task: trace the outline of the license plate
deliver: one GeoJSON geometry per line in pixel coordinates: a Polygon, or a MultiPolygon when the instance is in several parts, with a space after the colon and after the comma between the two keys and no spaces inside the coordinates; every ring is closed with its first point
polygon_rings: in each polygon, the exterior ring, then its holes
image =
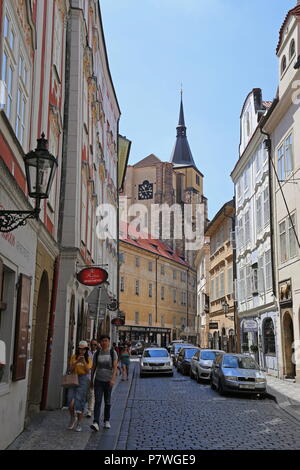
{"type": "Polygon", "coordinates": [[[255,385],[253,384],[254,385],[250,384],[241,384],[240,387],[242,389],[248,389],[253,390],[255,389],[255,385]]]}

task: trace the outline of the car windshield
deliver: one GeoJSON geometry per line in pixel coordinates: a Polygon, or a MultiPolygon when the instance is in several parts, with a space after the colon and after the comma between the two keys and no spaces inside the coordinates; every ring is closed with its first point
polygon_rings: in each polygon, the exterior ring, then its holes
{"type": "Polygon", "coordinates": [[[251,357],[245,357],[229,356],[225,356],[223,360],[223,367],[226,368],[231,368],[250,369],[259,370],[259,367],[255,360],[251,357]]]}
{"type": "Polygon", "coordinates": [[[144,351],[144,357],[168,357],[168,352],[164,350],[158,350],[152,349],[154,350],[148,350],[144,351]]]}
{"type": "Polygon", "coordinates": [[[198,350],[196,349],[186,349],[185,352],[185,356],[188,358],[192,358],[198,350]]]}
{"type": "Polygon", "coordinates": [[[177,353],[180,349],[191,346],[187,344],[186,345],[181,343],[182,344],[176,344],[175,347],[175,351],[177,351],[177,353]]]}
{"type": "Polygon", "coordinates": [[[214,351],[203,351],[201,354],[201,359],[204,360],[214,360],[216,357],[218,353],[214,351]]]}

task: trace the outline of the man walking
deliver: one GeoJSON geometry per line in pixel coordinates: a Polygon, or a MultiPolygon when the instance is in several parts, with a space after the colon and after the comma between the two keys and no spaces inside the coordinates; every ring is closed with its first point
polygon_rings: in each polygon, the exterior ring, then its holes
{"type": "Polygon", "coordinates": [[[104,428],[108,429],[111,427],[110,423],[111,395],[112,389],[115,384],[115,379],[117,374],[118,358],[116,351],[110,347],[110,337],[107,335],[102,335],[99,340],[100,344],[100,349],[95,354],[93,363],[91,387],[94,383],[95,402],[94,413],[94,423],[90,426],[94,431],[99,431],[100,412],[103,394],[104,396],[104,402],[105,406],[104,411],[104,428]]]}

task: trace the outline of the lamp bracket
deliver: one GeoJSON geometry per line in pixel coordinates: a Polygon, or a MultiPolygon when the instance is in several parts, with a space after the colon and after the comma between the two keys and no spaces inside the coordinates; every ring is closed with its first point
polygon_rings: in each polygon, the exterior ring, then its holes
{"type": "Polygon", "coordinates": [[[26,225],[28,219],[34,219],[38,220],[39,215],[40,211],[40,207],[30,211],[0,210],[0,232],[8,233],[16,229],[17,227],[26,225]]]}

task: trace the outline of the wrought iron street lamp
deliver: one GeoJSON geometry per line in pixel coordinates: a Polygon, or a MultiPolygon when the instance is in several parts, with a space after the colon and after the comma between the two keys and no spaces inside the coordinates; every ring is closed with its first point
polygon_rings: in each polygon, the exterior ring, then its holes
{"type": "Polygon", "coordinates": [[[38,220],[40,211],[40,203],[41,199],[47,199],[49,196],[55,173],[58,164],[56,159],[48,150],[48,141],[43,133],[40,139],[37,139],[37,148],[25,155],[24,160],[28,193],[30,197],[35,199],[35,209],[28,211],[0,210],[0,232],[8,232],[12,231],[18,227],[26,225],[28,219],[34,219],[38,220]]]}

